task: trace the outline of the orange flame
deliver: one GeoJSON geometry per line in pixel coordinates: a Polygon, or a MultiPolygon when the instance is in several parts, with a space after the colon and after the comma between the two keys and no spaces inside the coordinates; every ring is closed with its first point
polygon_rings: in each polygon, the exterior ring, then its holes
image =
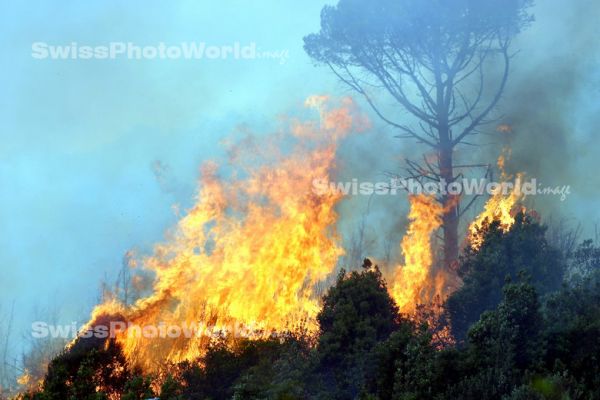
{"type": "Polygon", "coordinates": [[[513,130],[512,126],[508,124],[501,124],[496,127],[496,131],[498,132],[505,133],[511,133],[513,130]]]}
{"type": "MultiPolygon", "coordinates": [[[[17,382],[21,386],[26,388],[31,391],[36,390],[42,387],[43,378],[37,378],[32,375],[29,370],[25,369],[22,374],[22,375],[18,377],[17,382]]],[[[0,395],[2,392],[0,389],[0,395]]],[[[0,388],[1,390],[1,385],[0,388]]]]}
{"type": "MultiPolygon", "coordinates": [[[[470,224],[468,230],[468,240],[471,247],[478,250],[483,242],[483,238],[480,233],[483,226],[494,221],[499,221],[500,227],[504,232],[509,231],[515,221],[515,209],[524,196],[519,187],[523,177],[523,173],[518,173],[516,177],[514,186],[509,193],[504,193],[500,190],[492,195],[488,200],[484,206],[484,210],[470,224]]],[[[501,171],[501,183],[507,183],[512,177],[505,172],[505,165],[510,155],[510,149],[505,148],[499,157],[497,163],[498,167],[501,171]]]]}
{"type": "MultiPolygon", "coordinates": [[[[432,235],[442,224],[442,216],[444,209],[442,205],[436,201],[434,197],[423,195],[409,196],[410,204],[410,211],[408,217],[410,221],[407,233],[402,240],[401,249],[405,260],[403,266],[397,267],[391,286],[391,293],[402,313],[413,313],[417,305],[423,302],[425,293],[430,287],[431,268],[433,264],[432,243],[432,235]]],[[[441,290],[443,283],[440,275],[434,285],[441,290]]]]}
{"type": "Polygon", "coordinates": [[[195,359],[202,354],[215,330],[227,333],[264,336],[274,331],[285,331],[303,323],[303,328],[311,332],[316,330],[316,315],[321,307],[315,287],[331,274],[343,252],[335,227],[337,216],[335,208],[342,196],[334,191],[316,194],[313,189],[314,180],[328,180],[335,166],[336,142],[353,130],[363,129],[369,125],[365,117],[357,116],[351,99],[343,99],[341,107],[330,108],[326,97],[310,97],[305,104],[320,111],[320,124],[293,122],[291,129],[296,141],[290,154],[282,154],[267,143],[275,138],[264,138],[262,143],[244,142],[245,149],[233,148],[234,160],[239,165],[247,154],[252,156],[239,174],[245,178],[218,179],[216,164],[204,165],[197,203],[179,223],[167,242],[156,246],[154,255],[144,260],[144,268],[156,274],[152,294],[127,307],[115,301],[109,301],[96,307],[88,326],[92,327],[105,316],[118,321],[127,321],[138,326],[191,327],[193,336],[151,338],[132,328],[126,328],[116,337],[129,361],[149,371],[156,371],[162,363],[195,359]],[[256,166],[257,152],[267,158],[256,166]],[[210,328],[209,335],[204,334],[203,328],[210,328]]]}
{"type": "MultiPolygon", "coordinates": [[[[319,288],[332,273],[344,252],[335,227],[337,216],[335,208],[343,196],[334,190],[316,194],[313,185],[316,180],[328,182],[335,168],[337,142],[351,131],[360,131],[369,127],[368,119],[358,112],[351,98],[342,99],[340,107],[329,107],[330,101],[326,96],[313,96],[304,105],[319,110],[319,123],[293,121],[290,131],[295,140],[292,151],[282,153],[277,137],[247,139],[239,146],[230,149],[231,158],[238,170],[230,179],[219,179],[217,164],[204,164],[197,203],[179,222],[165,243],[157,245],[153,254],[136,268],[152,272],[155,278],[150,295],[128,306],[112,298],[94,308],[87,329],[112,322],[132,323],[118,332],[117,337],[129,362],[149,372],[157,372],[165,363],[196,359],[204,353],[214,334],[239,335],[256,338],[301,327],[310,333],[317,331],[316,316],[321,307],[319,288]],[[169,327],[189,328],[192,335],[169,336],[169,327]],[[144,327],[153,327],[154,338],[144,335],[144,327]]],[[[401,244],[405,265],[398,268],[390,286],[390,292],[403,313],[415,313],[417,305],[443,291],[446,278],[444,274],[433,274],[432,233],[441,226],[444,209],[432,196],[410,196],[409,229],[401,244]]]]}

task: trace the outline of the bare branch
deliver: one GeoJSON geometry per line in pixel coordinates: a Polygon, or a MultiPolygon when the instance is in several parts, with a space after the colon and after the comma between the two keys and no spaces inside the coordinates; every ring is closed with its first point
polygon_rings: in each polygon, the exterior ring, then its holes
{"type": "Polygon", "coordinates": [[[408,126],[399,124],[386,117],[376,105],[368,94],[347,67],[343,67],[349,78],[349,80],[343,76],[334,68],[332,64],[328,64],[333,73],[343,82],[362,95],[373,110],[381,119],[390,125],[403,131],[406,136],[413,138],[420,142],[424,143],[433,148],[437,148],[437,143],[431,141],[418,134],[408,126]]]}
{"type": "Polygon", "coordinates": [[[508,53],[508,46],[509,42],[508,41],[503,45],[501,53],[503,57],[504,63],[504,69],[502,79],[497,91],[494,97],[488,106],[481,112],[479,116],[474,119],[462,132],[453,142],[453,146],[461,142],[467,135],[471,134],[475,127],[477,127],[492,110],[498,103],[501,97],[507,82],[510,64],[510,57],[508,53]]]}

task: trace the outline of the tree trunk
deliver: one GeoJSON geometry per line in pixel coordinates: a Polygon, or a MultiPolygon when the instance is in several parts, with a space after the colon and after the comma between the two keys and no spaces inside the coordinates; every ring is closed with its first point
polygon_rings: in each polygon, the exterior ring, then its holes
{"type": "MultiPolygon", "coordinates": [[[[442,203],[445,209],[445,212],[442,219],[443,225],[443,263],[445,268],[452,268],[458,258],[459,251],[458,240],[458,234],[459,222],[458,215],[459,197],[447,194],[442,196],[442,203]]],[[[453,148],[447,134],[440,134],[441,138],[439,152],[440,177],[445,180],[447,186],[454,180],[453,165],[453,148]]]]}

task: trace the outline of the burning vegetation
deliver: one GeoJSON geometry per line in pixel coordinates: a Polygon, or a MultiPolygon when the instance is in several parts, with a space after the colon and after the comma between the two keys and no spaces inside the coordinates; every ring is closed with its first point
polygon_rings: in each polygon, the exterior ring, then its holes
{"type": "MultiPolygon", "coordinates": [[[[19,399],[132,400],[160,396],[161,400],[202,399],[295,399],[344,400],[367,399],[600,399],[598,355],[600,351],[600,249],[590,241],[560,249],[551,243],[537,213],[527,210],[519,184],[525,174],[506,172],[511,150],[506,147],[494,168],[487,163],[458,162],[457,157],[487,129],[505,91],[513,56],[512,39],[534,20],[528,11],[532,1],[379,1],[374,8],[370,2],[341,0],[338,5],[323,8],[320,31],[304,38],[307,56],[328,69],[369,106],[374,116],[426,149],[421,158],[403,160],[408,178],[438,186],[455,183],[478,167],[500,172],[498,191],[484,198],[466,201],[467,193],[408,193],[407,229],[381,268],[374,261],[377,255],[366,254],[362,266],[345,265],[345,232],[339,232],[346,193],[333,185],[317,192],[314,182],[333,182],[340,172],[340,148],[348,138],[372,129],[371,122],[350,97],[310,96],[304,103],[315,119],[288,119],[283,130],[265,136],[247,135],[227,145],[228,163],[204,162],[194,204],[146,257],[128,254],[135,294],[122,299],[118,290],[105,295],[82,330],[54,359],[25,370],[19,381],[26,390],[19,399]],[[483,210],[471,220],[465,220],[470,205],[483,210]],[[393,106],[407,112],[402,120],[393,106]]],[[[520,127],[503,122],[492,132],[507,142],[520,127]]],[[[164,186],[164,166],[158,161],[152,167],[164,186]]],[[[403,219],[396,210],[386,210],[395,222],[403,219]]]]}
{"type": "MultiPolygon", "coordinates": [[[[335,274],[339,259],[344,253],[336,227],[337,217],[336,206],[343,198],[337,191],[316,194],[311,188],[316,179],[330,180],[336,165],[336,146],[346,135],[364,130],[369,123],[349,98],[342,99],[334,108],[324,95],[308,98],[306,105],[319,111],[319,122],[292,122],[290,129],[293,140],[287,151],[282,150],[281,137],[270,137],[268,146],[248,136],[241,145],[230,147],[231,162],[237,169],[230,179],[219,178],[217,165],[212,163],[203,166],[197,203],[169,234],[168,240],[156,246],[154,254],[143,260],[144,269],[155,276],[150,294],[128,306],[111,297],[95,308],[86,330],[109,322],[126,321],[116,333],[116,342],[120,344],[129,363],[148,372],[159,372],[164,364],[195,360],[205,353],[215,335],[233,338],[241,336],[257,339],[299,330],[314,335],[318,330],[316,317],[321,308],[320,294],[331,276],[335,274]],[[187,326],[192,332],[172,339],[163,335],[147,338],[131,327],[160,326],[187,326]]],[[[444,209],[433,196],[415,195],[410,197],[409,227],[400,245],[404,261],[390,277],[389,290],[401,313],[412,316],[420,305],[431,304],[434,298],[442,300],[448,296],[448,272],[436,267],[434,234],[441,226],[444,209]]]]}
{"type": "MultiPolygon", "coordinates": [[[[514,184],[508,191],[508,193],[504,193],[501,186],[498,191],[491,196],[484,206],[484,210],[470,224],[468,230],[468,242],[471,247],[477,249],[481,246],[483,239],[482,235],[485,230],[484,227],[496,221],[504,232],[508,231],[514,223],[516,214],[526,210],[522,204],[524,197],[518,184],[514,184]]],[[[505,171],[505,164],[510,156],[510,149],[505,148],[497,161],[497,166],[501,173],[500,180],[502,185],[508,183],[513,177],[505,171]]],[[[519,172],[515,177],[515,182],[522,181],[524,174],[519,172]]]]}
{"type": "MultiPolygon", "coordinates": [[[[389,388],[404,393],[456,395],[466,389],[459,387],[446,389],[430,375],[441,368],[445,374],[483,362],[489,370],[500,357],[510,364],[524,353],[523,366],[514,363],[512,374],[530,367],[540,356],[548,366],[555,355],[532,351],[555,327],[549,315],[543,313],[537,296],[559,289],[564,269],[560,255],[546,243],[543,227],[525,211],[517,184],[506,193],[494,193],[483,206],[483,211],[468,225],[464,255],[451,270],[439,261],[438,234],[450,205],[443,206],[435,197],[422,194],[409,196],[408,228],[400,244],[402,258],[391,273],[384,274],[367,258],[361,272],[339,269],[344,250],[337,228],[337,207],[344,198],[337,190],[317,194],[313,189],[314,180],[329,180],[336,172],[336,151],[341,140],[370,126],[367,119],[348,97],[334,105],[326,96],[309,97],[305,105],[318,111],[319,121],[292,121],[288,134],[275,134],[266,142],[249,136],[229,150],[232,172],[226,177],[214,162],[203,165],[197,202],[150,256],[131,264],[137,273],[152,274],[153,285],[137,289],[143,295],[133,303],[122,302],[115,294],[96,307],[85,329],[50,364],[45,378],[24,373],[21,382],[30,389],[22,398],[43,399],[46,393],[68,393],[82,399],[100,393],[111,399],[140,398],[158,393],[164,398],[243,398],[252,385],[265,385],[261,391],[276,390],[288,398],[327,398],[332,393],[342,393],[341,398],[354,398],[363,391],[371,391],[383,399],[391,398],[389,388]],[[427,376],[424,386],[410,380],[398,386],[398,377],[390,373],[390,357],[407,357],[402,372],[419,371],[427,376]],[[465,346],[475,359],[447,361],[458,344],[465,346]],[[103,326],[115,326],[114,337],[88,335],[103,326]],[[169,335],[172,326],[190,330],[188,334],[169,335]],[[155,327],[158,334],[146,335],[143,327],[155,327]],[[535,331],[518,331],[522,325],[535,331]],[[297,377],[290,384],[288,373],[297,377]],[[281,378],[278,368],[287,368],[281,378]],[[515,322],[502,325],[505,318],[515,322]],[[522,311],[514,305],[525,304],[522,311]]],[[[514,178],[504,171],[508,150],[498,160],[502,183],[514,178]]],[[[597,253],[588,249],[577,253],[584,258],[597,253]]],[[[476,374],[467,378],[485,382],[484,375],[476,374]]],[[[515,375],[512,385],[523,381],[515,375]]]]}
{"type": "MultiPolygon", "coordinates": [[[[335,172],[337,145],[346,135],[363,131],[370,123],[349,98],[344,98],[335,107],[325,95],[308,98],[305,105],[319,112],[319,121],[292,121],[287,142],[281,135],[274,135],[267,140],[247,137],[239,145],[230,147],[231,163],[236,169],[229,178],[220,178],[217,164],[209,163],[203,166],[197,202],[168,235],[168,239],[155,247],[154,254],[142,260],[144,273],[152,273],[154,281],[148,295],[140,298],[132,304],[124,304],[113,295],[95,308],[83,333],[93,331],[99,326],[113,326],[114,340],[98,340],[82,335],[67,346],[67,352],[79,351],[83,348],[102,348],[113,342],[121,349],[127,364],[146,373],[162,374],[165,366],[194,361],[205,356],[218,337],[233,347],[240,338],[262,341],[271,337],[301,334],[313,336],[320,332],[317,317],[322,307],[321,294],[328,286],[344,251],[336,228],[337,216],[336,207],[343,198],[340,192],[317,193],[311,190],[314,180],[329,180],[335,172]],[[187,327],[188,333],[171,336],[167,333],[147,336],[140,331],[146,326],[187,327]]],[[[400,244],[403,261],[388,278],[389,294],[398,307],[397,314],[435,326],[443,311],[439,307],[457,286],[455,272],[437,266],[435,234],[441,226],[445,208],[431,195],[410,195],[409,227],[400,244]],[[430,312],[423,314],[423,307],[431,307],[430,312]]],[[[498,221],[506,232],[514,222],[513,214],[507,214],[519,198],[512,193],[507,196],[495,195],[485,204],[484,211],[470,226],[470,245],[477,249],[483,240],[477,235],[485,222],[498,221]]],[[[450,328],[443,328],[446,343],[452,343],[450,328]]],[[[35,382],[28,376],[30,387],[35,382]]]]}
{"type": "MultiPolygon", "coordinates": [[[[258,338],[268,337],[274,332],[283,332],[301,328],[311,332],[316,331],[315,318],[320,308],[317,287],[331,274],[343,252],[336,230],[336,206],[342,197],[334,192],[316,195],[311,189],[313,180],[329,177],[334,169],[337,142],[354,130],[361,130],[365,121],[361,115],[353,116],[354,105],[350,99],[343,99],[339,107],[331,107],[324,97],[310,97],[305,104],[320,111],[319,123],[293,122],[290,128],[293,140],[287,153],[276,147],[282,137],[261,138],[259,143],[248,137],[239,147],[230,148],[231,161],[237,169],[230,179],[219,179],[217,165],[209,164],[203,167],[197,203],[179,223],[166,242],[156,246],[154,255],[144,260],[144,267],[156,275],[151,294],[126,307],[112,301],[100,305],[94,310],[90,325],[94,325],[101,316],[121,314],[127,321],[140,326],[165,324],[195,326],[233,335],[241,333],[258,338]]],[[[156,371],[165,361],[175,363],[194,360],[205,352],[211,337],[197,331],[192,338],[164,339],[147,339],[130,334],[126,328],[117,338],[130,362],[148,371],[156,371]]]]}
{"type": "Polygon", "coordinates": [[[434,254],[432,250],[432,236],[440,228],[442,221],[443,207],[431,196],[418,195],[409,197],[410,205],[410,211],[408,217],[410,221],[407,232],[402,241],[401,247],[404,258],[404,265],[398,266],[390,286],[391,293],[401,312],[412,313],[419,304],[429,303],[433,297],[431,295],[432,289],[435,294],[440,295],[440,287],[435,288],[435,282],[432,278],[434,262],[434,254]]]}

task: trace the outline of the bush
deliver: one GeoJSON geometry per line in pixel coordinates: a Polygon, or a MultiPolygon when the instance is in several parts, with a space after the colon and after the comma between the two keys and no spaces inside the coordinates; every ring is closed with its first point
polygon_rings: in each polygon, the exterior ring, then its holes
{"type": "Polygon", "coordinates": [[[400,325],[398,309],[388,292],[379,270],[375,267],[371,269],[347,274],[343,271],[339,274],[336,284],[324,295],[323,307],[317,317],[320,328],[317,350],[318,356],[318,371],[326,392],[335,398],[356,398],[365,388],[367,372],[374,367],[371,352],[377,344],[387,339],[400,325]]]}
{"type": "Polygon", "coordinates": [[[561,288],[566,263],[561,258],[559,251],[549,246],[545,238],[545,228],[527,215],[521,213],[516,216],[514,224],[506,234],[496,221],[485,227],[481,233],[484,239],[482,245],[478,250],[467,248],[460,262],[458,273],[463,280],[463,286],[448,298],[446,306],[450,316],[453,335],[459,343],[464,341],[469,327],[478,320],[484,311],[494,309],[502,300],[502,288],[507,278],[513,281],[517,279],[519,273],[524,272],[531,277],[531,283],[539,294],[544,294],[561,288]]]}

